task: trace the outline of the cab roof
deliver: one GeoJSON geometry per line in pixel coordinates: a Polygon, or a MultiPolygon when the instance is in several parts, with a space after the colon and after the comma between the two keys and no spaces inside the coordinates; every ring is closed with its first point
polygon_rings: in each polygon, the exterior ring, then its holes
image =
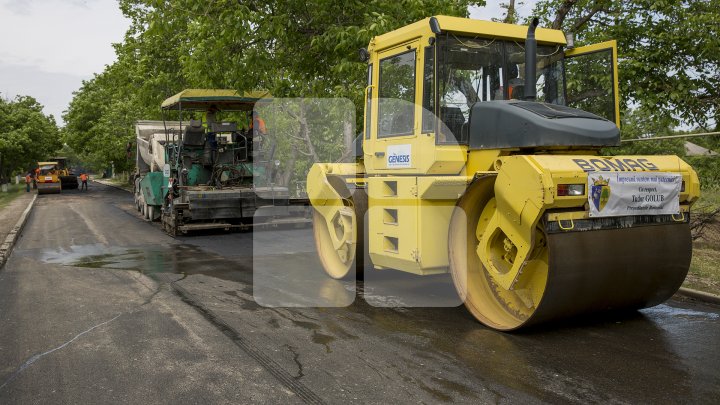
{"type": "MultiPolygon", "coordinates": [[[[527,35],[528,26],[457,17],[439,15],[435,17],[439,24],[441,31],[459,35],[469,35],[490,38],[494,38],[524,42],[527,35]]],[[[369,50],[380,51],[415,38],[434,36],[430,27],[430,17],[424,19],[384,34],[375,37],[371,42],[369,50]]],[[[535,34],[537,43],[566,45],[566,40],[563,32],[559,30],[538,27],[535,34]]]]}
{"type": "Polygon", "coordinates": [[[45,166],[52,165],[56,165],[59,163],[57,162],[52,161],[50,162],[38,162],[38,166],[45,166]]]}
{"type": "Polygon", "coordinates": [[[162,109],[169,110],[186,110],[205,111],[213,107],[221,111],[243,111],[252,110],[255,103],[261,99],[272,97],[267,91],[258,91],[244,92],[241,94],[234,90],[220,89],[186,89],[166,99],[161,105],[162,109]]]}

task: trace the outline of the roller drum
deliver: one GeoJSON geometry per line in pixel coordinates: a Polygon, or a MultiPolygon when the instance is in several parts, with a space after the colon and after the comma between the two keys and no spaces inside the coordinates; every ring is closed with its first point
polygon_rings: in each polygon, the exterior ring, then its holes
{"type": "Polygon", "coordinates": [[[676,223],[641,226],[631,228],[554,233],[547,235],[549,266],[547,284],[541,301],[535,313],[526,321],[524,325],[586,313],[622,309],[638,309],[657,305],[669,299],[679,288],[687,275],[692,253],[692,244],[689,223],[676,223]]]}
{"type": "Polygon", "coordinates": [[[59,194],[61,191],[61,183],[44,183],[38,182],[37,184],[37,188],[38,194],[59,194]]]}
{"type": "Polygon", "coordinates": [[[469,312],[482,323],[494,329],[508,331],[547,321],[603,311],[644,308],[660,304],[670,298],[679,288],[687,275],[692,253],[692,244],[688,213],[679,218],[672,216],[638,216],[582,219],[562,225],[556,221],[542,220],[535,230],[533,251],[517,277],[517,282],[507,289],[499,283],[497,275],[483,265],[480,254],[491,254],[493,262],[504,259],[513,250],[503,237],[480,240],[480,236],[494,231],[487,226],[497,211],[495,201],[492,197],[492,181],[478,181],[461,199],[451,221],[448,244],[451,273],[457,290],[469,312]],[[490,243],[493,249],[484,249],[484,243],[490,243]]]}

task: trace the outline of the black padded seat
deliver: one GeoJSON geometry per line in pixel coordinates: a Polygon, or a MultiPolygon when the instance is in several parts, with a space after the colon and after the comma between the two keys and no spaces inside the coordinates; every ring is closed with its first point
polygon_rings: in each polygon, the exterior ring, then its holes
{"type": "Polygon", "coordinates": [[[190,146],[203,146],[205,142],[205,130],[200,120],[190,120],[189,124],[185,128],[183,139],[183,144],[190,146]]]}

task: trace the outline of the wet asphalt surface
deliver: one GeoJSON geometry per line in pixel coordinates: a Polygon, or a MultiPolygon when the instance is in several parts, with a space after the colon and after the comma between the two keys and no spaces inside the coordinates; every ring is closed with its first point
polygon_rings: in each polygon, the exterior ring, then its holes
{"type": "Polygon", "coordinates": [[[333,403],[349,401],[365,403],[427,403],[450,402],[497,403],[717,403],[720,393],[720,307],[679,299],[646,310],[588,316],[510,334],[492,331],[477,323],[460,305],[446,276],[420,278],[391,272],[368,272],[364,282],[342,282],[325,278],[317,260],[309,228],[279,228],[250,233],[210,233],[172,238],[164,234],[158,224],[145,223],[134,209],[131,194],[91,182],[90,192],[40,196],[19,243],[0,275],[0,403],[101,403],[116,402],[209,403],[333,403]]]}

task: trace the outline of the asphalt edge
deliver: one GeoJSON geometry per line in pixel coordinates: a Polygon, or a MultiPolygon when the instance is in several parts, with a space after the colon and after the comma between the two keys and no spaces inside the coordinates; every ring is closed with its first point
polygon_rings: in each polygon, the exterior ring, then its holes
{"type": "Polygon", "coordinates": [[[117,185],[115,185],[109,182],[101,181],[93,179],[92,181],[97,183],[120,190],[125,191],[132,194],[134,192],[132,191],[117,185]]]}
{"type": "Polygon", "coordinates": [[[676,294],[686,297],[694,299],[700,301],[713,304],[720,305],[720,296],[713,294],[705,292],[684,287],[680,287],[676,294]]]}
{"type": "Polygon", "coordinates": [[[37,199],[37,194],[34,194],[33,199],[23,212],[20,218],[14,227],[10,231],[3,242],[0,246],[0,269],[2,269],[11,253],[13,248],[23,229],[26,223],[30,213],[37,199]]]}

